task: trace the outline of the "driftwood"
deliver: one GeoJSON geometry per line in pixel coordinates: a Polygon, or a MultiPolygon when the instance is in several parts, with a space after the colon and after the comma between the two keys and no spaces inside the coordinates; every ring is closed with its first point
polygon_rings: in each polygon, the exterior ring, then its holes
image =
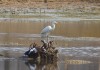
{"type": "Polygon", "coordinates": [[[30,58],[36,59],[40,58],[40,60],[45,60],[49,61],[47,60],[52,61],[57,59],[57,55],[58,51],[53,45],[53,41],[51,41],[48,43],[46,43],[46,42],[42,40],[40,41],[44,44],[40,47],[36,45],[38,44],[34,43],[33,43],[29,46],[31,46],[27,52],[25,52],[25,56],[26,55],[30,58]],[[36,54],[35,51],[34,51],[29,54],[30,50],[33,49],[33,48],[37,50],[36,54]]]}

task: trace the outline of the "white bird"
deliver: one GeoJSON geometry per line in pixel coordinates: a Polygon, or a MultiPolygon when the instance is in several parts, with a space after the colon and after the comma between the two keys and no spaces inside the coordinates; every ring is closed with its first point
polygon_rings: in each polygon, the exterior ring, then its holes
{"type": "Polygon", "coordinates": [[[51,23],[51,25],[45,27],[41,32],[41,37],[44,38],[42,37],[47,37],[48,40],[48,37],[49,33],[55,29],[55,24],[58,22],[54,21],[51,23]]]}

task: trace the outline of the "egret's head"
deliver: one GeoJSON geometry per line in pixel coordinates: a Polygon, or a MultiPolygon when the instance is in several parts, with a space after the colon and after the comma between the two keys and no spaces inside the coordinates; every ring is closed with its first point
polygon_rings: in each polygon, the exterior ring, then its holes
{"type": "Polygon", "coordinates": [[[57,21],[53,21],[52,24],[57,24],[57,21]]]}

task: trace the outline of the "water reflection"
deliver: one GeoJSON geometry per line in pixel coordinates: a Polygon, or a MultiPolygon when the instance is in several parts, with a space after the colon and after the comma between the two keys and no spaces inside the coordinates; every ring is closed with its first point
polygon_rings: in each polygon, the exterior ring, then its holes
{"type": "Polygon", "coordinates": [[[71,57],[70,60],[68,56],[67,61],[68,62],[61,63],[57,63],[60,65],[57,67],[61,68],[58,70],[63,70],[61,69],[66,70],[99,70],[99,63],[100,65],[99,58],[97,61],[96,58],[86,58],[82,57],[84,58],[81,58],[77,57],[79,58],[71,57]]]}
{"type": "Polygon", "coordinates": [[[98,58],[92,58],[88,57],[90,58],[84,57],[66,57],[66,58],[62,56],[62,58],[59,58],[60,60],[52,62],[48,61],[50,62],[42,61],[28,60],[16,59],[6,58],[1,60],[0,58],[0,70],[99,70],[100,68],[100,59],[98,58]]]}
{"type": "Polygon", "coordinates": [[[100,70],[100,47],[95,48],[93,47],[83,47],[79,48],[77,47],[63,48],[59,48],[59,52],[57,61],[53,61],[47,60],[49,61],[43,60],[32,60],[25,58],[23,58],[21,57],[28,48],[26,47],[19,47],[21,48],[15,47],[1,47],[0,49],[0,53],[2,53],[2,56],[0,56],[0,70],[85,70],[83,69],[88,70],[100,70]],[[98,55],[95,55],[96,54],[98,55]]]}
{"type": "Polygon", "coordinates": [[[57,62],[48,61],[50,62],[42,61],[38,62],[36,61],[30,60],[24,63],[29,67],[30,70],[57,70],[57,62]]]}

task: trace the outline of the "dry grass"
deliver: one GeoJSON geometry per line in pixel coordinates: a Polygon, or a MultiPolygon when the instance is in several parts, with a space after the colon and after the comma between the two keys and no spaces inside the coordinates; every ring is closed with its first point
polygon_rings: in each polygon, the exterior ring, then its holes
{"type": "Polygon", "coordinates": [[[18,18],[50,18],[53,16],[51,15],[56,15],[58,17],[79,17],[94,16],[100,16],[100,3],[96,3],[82,2],[50,2],[46,3],[42,2],[34,2],[24,3],[12,2],[10,3],[6,3],[0,4],[0,13],[1,17],[5,17],[18,18]],[[24,15],[21,15],[22,14],[24,15]],[[49,15],[46,15],[47,14],[49,15]]]}

